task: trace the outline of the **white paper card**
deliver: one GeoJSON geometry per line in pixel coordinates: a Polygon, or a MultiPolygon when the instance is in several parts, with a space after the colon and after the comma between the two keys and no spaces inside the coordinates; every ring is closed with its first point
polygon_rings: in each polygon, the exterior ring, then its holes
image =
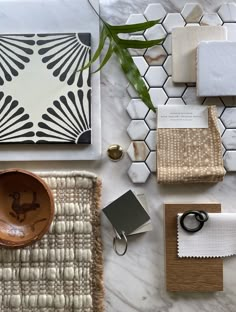
{"type": "Polygon", "coordinates": [[[208,107],[191,105],[186,106],[186,105],[181,106],[177,105],[163,106],[158,106],[158,110],[157,127],[160,128],[208,128],[208,107]]]}

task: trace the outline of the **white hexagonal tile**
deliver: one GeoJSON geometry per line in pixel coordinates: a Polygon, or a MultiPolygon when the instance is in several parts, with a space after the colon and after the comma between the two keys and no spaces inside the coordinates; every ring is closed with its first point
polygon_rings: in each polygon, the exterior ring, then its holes
{"type": "Polygon", "coordinates": [[[158,45],[147,49],[144,55],[144,56],[146,60],[149,65],[162,65],[164,62],[167,56],[167,54],[165,50],[162,46],[163,45],[158,45]]]}
{"type": "Polygon", "coordinates": [[[187,88],[183,95],[183,99],[186,104],[193,105],[200,105],[204,102],[205,98],[201,97],[197,97],[196,88],[197,87],[187,87],[187,88]]]}
{"type": "Polygon", "coordinates": [[[159,105],[164,105],[166,102],[168,98],[166,94],[162,88],[150,88],[149,93],[154,106],[155,107],[157,107],[159,105]]]}
{"type": "Polygon", "coordinates": [[[166,32],[165,30],[161,24],[157,24],[150,28],[145,31],[144,35],[147,40],[152,40],[165,38],[166,34],[166,32]]]}
{"type": "Polygon", "coordinates": [[[236,24],[234,23],[224,23],[224,27],[228,28],[227,29],[227,40],[232,41],[236,41],[236,24]]]}
{"type": "Polygon", "coordinates": [[[131,98],[135,97],[134,98],[138,97],[138,95],[136,91],[132,85],[130,83],[127,87],[127,92],[131,98]]]}
{"type": "Polygon", "coordinates": [[[132,120],[133,119],[144,119],[148,111],[148,107],[146,106],[142,100],[138,99],[132,99],[129,103],[126,109],[128,113],[132,120]]]}
{"type": "Polygon", "coordinates": [[[169,77],[164,85],[164,88],[169,97],[178,97],[182,96],[183,93],[186,87],[186,85],[181,83],[176,84],[172,82],[172,77],[169,77]]]}
{"type": "Polygon", "coordinates": [[[133,183],[145,183],[150,174],[150,172],[148,168],[145,163],[133,163],[130,167],[128,171],[128,175],[133,183]]]}
{"type": "Polygon", "coordinates": [[[202,18],[200,22],[200,25],[203,26],[219,26],[223,24],[222,20],[221,19],[217,13],[205,13],[202,18]]]}
{"type": "Polygon", "coordinates": [[[236,128],[236,108],[228,108],[226,109],[225,109],[221,117],[221,119],[226,128],[236,128]]]}
{"type": "MultiPolygon", "coordinates": [[[[130,55],[135,56],[140,56],[144,55],[144,54],[146,50],[147,49],[137,49],[129,48],[128,50],[130,54],[130,55]]],[[[145,39],[143,35],[133,35],[129,37],[129,40],[136,40],[145,41],[145,39]]]]}
{"type": "Polygon", "coordinates": [[[236,148],[236,129],[226,129],[222,137],[222,140],[223,144],[227,150],[235,150],[236,148]]]}
{"type": "Polygon", "coordinates": [[[222,5],[219,10],[218,13],[221,18],[224,22],[236,22],[236,4],[231,2],[232,3],[226,3],[222,4],[222,5]]]}
{"type": "Polygon", "coordinates": [[[192,23],[199,22],[203,14],[203,10],[201,6],[202,5],[200,5],[196,3],[186,3],[181,13],[187,23],[192,23]]]}
{"type": "Polygon", "coordinates": [[[157,138],[157,131],[151,130],[145,140],[145,141],[147,145],[151,151],[155,151],[156,150],[157,138]]]}
{"type": "Polygon", "coordinates": [[[226,150],[223,144],[221,144],[222,154],[223,156],[225,154],[226,150]]]}
{"type": "Polygon", "coordinates": [[[178,27],[184,26],[185,24],[185,22],[183,18],[180,13],[168,13],[164,21],[163,20],[163,24],[167,32],[167,33],[171,33],[173,28],[178,27]]]}
{"type": "Polygon", "coordinates": [[[226,107],[235,106],[236,106],[236,97],[232,96],[227,97],[225,96],[226,97],[221,97],[222,102],[223,102],[226,107]]]}
{"type": "Polygon", "coordinates": [[[145,16],[148,21],[154,20],[158,20],[158,19],[162,20],[166,15],[166,12],[162,5],[157,3],[151,3],[153,4],[149,4],[145,10],[144,13],[145,16]]]}
{"type": "Polygon", "coordinates": [[[132,161],[145,161],[149,153],[149,150],[147,146],[144,141],[132,141],[130,145],[127,150],[127,152],[129,156],[132,161]]]}
{"type": "Polygon", "coordinates": [[[148,65],[144,58],[140,56],[135,56],[137,57],[132,57],[134,62],[136,65],[142,77],[143,75],[144,77],[144,75],[146,72],[148,68],[148,65]]]}
{"type": "Polygon", "coordinates": [[[224,155],[224,165],[227,171],[236,171],[236,151],[226,151],[224,155]]]}
{"type": "Polygon", "coordinates": [[[217,109],[217,114],[219,118],[220,116],[223,112],[225,107],[223,103],[219,97],[207,97],[203,103],[203,105],[212,106],[210,105],[215,105],[217,109]]]}
{"type": "Polygon", "coordinates": [[[165,71],[162,66],[152,66],[150,67],[149,67],[145,75],[145,78],[150,87],[161,87],[164,83],[167,77],[167,75],[165,71]]]}
{"type": "Polygon", "coordinates": [[[148,126],[146,124],[143,120],[132,120],[127,129],[127,132],[131,140],[141,140],[141,141],[145,139],[149,130],[148,126]]]}
{"type": "Polygon", "coordinates": [[[156,158],[156,152],[150,152],[150,153],[146,160],[146,163],[148,167],[151,172],[156,172],[156,167],[157,163],[156,158]]]}
{"type": "Polygon", "coordinates": [[[170,34],[169,33],[166,37],[165,41],[164,41],[163,45],[167,53],[170,55],[172,54],[172,35],[170,34]]]}
{"type": "MultiPolygon", "coordinates": [[[[143,14],[131,14],[128,19],[126,23],[127,24],[131,24],[142,23],[147,21],[145,17],[144,18],[143,14]]],[[[138,32],[134,32],[134,34],[141,34],[144,32],[142,31],[136,31],[138,32]]]]}
{"type": "Polygon", "coordinates": [[[219,129],[221,136],[222,136],[225,130],[225,128],[221,120],[220,119],[219,117],[218,119],[218,123],[219,129]]]}
{"type": "Polygon", "coordinates": [[[145,120],[147,124],[150,129],[151,130],[155,130],[156,128],[157,120],[157,116],[155,112],[154,114],[154,112],[150,110],[147,115],[145,119],[145,120]]]}
{"type": "Polygon", "coordinates": [[[168,75],[171,76],[172,74],[172,57],[173,56],[169,55],[166,60],[163,66],[164,66],[165,69],[168,75]]]}
{"type": "Polygon", "coordinates": [[[185,103],[181,97],[179,98],[169,98],[167,102],[166,101],[166,105],[185,105],[185,103]]]}

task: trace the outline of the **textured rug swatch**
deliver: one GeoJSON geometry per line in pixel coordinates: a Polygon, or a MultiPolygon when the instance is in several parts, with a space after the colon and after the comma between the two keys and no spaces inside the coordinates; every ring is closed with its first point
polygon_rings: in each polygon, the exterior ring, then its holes
{"type": "Polygon", "coordinates": [[[39,242],[25,248],[12,250],[4,248],[0,249],[0,311],[9,312],[34,312],[38,311],[47,312],[63,311],[70,312],[103,312],[102,250],[100,234],[100,203],[101,183],[95,175],[87,172],[77,172],[63,173],[55,172],[53,173],[39,173],[52,190],[55,202],[55,216],[49,231],[39,242]]]}
{"type": "Polygon", "coordinates": [[[212,183],[222,181],[225,174],[225,170],[223,164],[220,133],[217,122],[216,110],[215,106],[208,106],[208,128],[171,128],[158,128],[157,133],[157,179],[159,183],[212,183]]]}

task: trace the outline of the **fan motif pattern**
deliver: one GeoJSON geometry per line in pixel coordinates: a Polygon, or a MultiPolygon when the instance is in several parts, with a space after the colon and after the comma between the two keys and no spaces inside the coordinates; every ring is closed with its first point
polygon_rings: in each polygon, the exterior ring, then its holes
{"type": "MultiPolygon", "coordinates": [[[[26,68],[32,65],[36,57],[52,79],[58,80],[58,88],[59,92],[55,99],[45,105],[45,112],[38,116],[37,121],[31,119],[30,109],[26,107],[3,89],[0,93],[0,143],[54,143],[91,144],[91,94],[90,71],[87,69],[81,72],[80,70],[89,60],[91,55],[90,38],[90,34],[86,33],[66,33],[64,34],[58,34],[0,35],[0,87],[10,83],[15,79],[18,79],[26,68]]],[[[36,105],[35,109],[37,109],[37,101],[32,105],[36,105]]]]}

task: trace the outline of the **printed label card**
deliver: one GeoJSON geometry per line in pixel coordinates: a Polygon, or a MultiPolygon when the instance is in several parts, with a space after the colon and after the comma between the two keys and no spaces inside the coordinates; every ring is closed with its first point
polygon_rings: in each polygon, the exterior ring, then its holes
{"type": "Polygon", "coordinates": [[[158,105],[157,127],[160,128],[208,128],[208,106],[184,105],[158,105]]]}

